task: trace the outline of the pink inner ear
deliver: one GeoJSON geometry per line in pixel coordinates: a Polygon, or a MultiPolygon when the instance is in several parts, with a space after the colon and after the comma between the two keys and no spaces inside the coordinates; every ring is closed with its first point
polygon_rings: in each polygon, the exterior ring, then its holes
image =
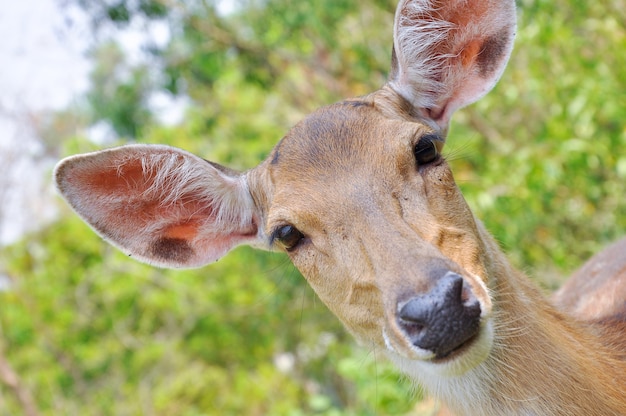
{"type": "Polygon", "coordinates": [[[146,181],[150,178],[145,178],[140,160],[130,160],[128,161],[119,161],[114,165],[100,167],[96,170],[82,169],[77,172],[76,179],[82,183],[93,192],[110,195],[121,193],[127,193],[136,189],[141,190],[150,185],[146,181]]]}
{"type": "Polygon", "coordinates": [[[225,173],[203,160],[183,151],[163,146],[133,145],[67,159],[57,167],[56,176],[60,191],[79,214],[101,235],[125,251],[143,261],[167,267],[196,267],[215,260],[236,245],[248,242],[256,237],[257,228],[253,220],[253,203],[246,187],[242,185],[242,177],[235,173],[225,173]]]}
{"type": "Polygon", "coordinates": [[[479,53],[482,44],[482,40],[476,39],[471,41],[463,47],[460,53],[459,58],[463,66],[467,71],[474,63],[479,53]]]}
{"type": "Polygon", "coordinates": [[[165,238],[178,239],[186,240],[187,241],[191,241],[195,239],[198,233],[198,223],[186,223],[172,226],[164,230],[163,234],[165,238]]]}
{"type": "Polygon", "coordinates": [[[395,58],[390,85],[416,108],[419,113],[425,114],[445,130],[454,111],[479,99],[495,85],[504,69],[511,50],[515,31],[515,3],[511,0],[450,0],[445,2],[425,0],[405,0],[398,7],[394,31],[394,42],[395,58]]]}

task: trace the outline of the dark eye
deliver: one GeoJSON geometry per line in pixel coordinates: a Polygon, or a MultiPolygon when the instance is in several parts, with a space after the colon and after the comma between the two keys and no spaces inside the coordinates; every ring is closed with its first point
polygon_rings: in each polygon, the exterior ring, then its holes
{"type": "Polygon", "coordinates": [[[304,235],[300,231],[294,227],[290,225],[286,225],[277,229],[274,234],[273,240],[278,242],[286,251],[291,251],[295,249],[300,242],[304,239],[304,235]]]}
{"type": "Polygon", "coordinates": [[[439,153],[435,145],[435,141],[439,141],[441,140],[437,135],[433,134],[427,134],[422,136],[414,148],[414,154],[418,165],[424,165],[432,162],[438,159],[439,153]]]}

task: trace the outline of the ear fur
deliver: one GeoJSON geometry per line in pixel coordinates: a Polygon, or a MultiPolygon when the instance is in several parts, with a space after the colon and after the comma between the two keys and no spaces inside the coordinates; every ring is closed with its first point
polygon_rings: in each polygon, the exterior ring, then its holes
{"type": "Polygon", "coordinates": [[[514,0],[402,0],[397,8],[394,26],[394,53],[389,85],[413,106],[421,116],[434,122],[443,130],[447,129],[451,115],[456,110],[477,100],[493,88],[504,70],[512,49],[516,29],[514,0]]]}
{"type": "Polygon", "coordinates": [[[80,216],[103,237],[130,255],[150,264],[167,267],[197,267],[216,260],[236,245],[254,242],[257,238],[256,211],[244,175],[233,172],[178,149],[155,145],[130,145],[68,158],[58,164],[54,173],[58,190],[80,216]]]}

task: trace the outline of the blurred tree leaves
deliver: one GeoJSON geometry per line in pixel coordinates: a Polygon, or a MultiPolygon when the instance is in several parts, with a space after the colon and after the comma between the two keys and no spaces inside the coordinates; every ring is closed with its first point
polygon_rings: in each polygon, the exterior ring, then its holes
{"type": "MultiPolygon", "coordinates": [[[[33,394],[42,414],[273,415],[341,415],[422,414],[414,404],[421,397],[374,351],[354,347],[349,337],[283,256],[241,248],[208,268],[186,271],[165,271],[138,264],[105,244],[65,207],[58,222],[2,251],[0,270],[12,278],[13,286],[0,294],[0,347],[33,394]]],[[[174,145],[238,169],[250,168],[263,159],[288,128],[314,108],[346,97],[369,93],[384,83],[389,63],[394,0],[293,2],[286,0],[240,0],[228,13],[214,1],[111,0],[75,0],[92,18],[94,32],[92,87],[78,119],[91,115],[86,124],[106,123],[118,135],[115,144],[136,141],[174,145]],[[164,125],[151,102],[156,94],[189,99],[185,117],[179,124],[164,125]],[[148,36],[141,50],[126,51],[116,34],[128,31],[150,33],[156,26],[167,29],[166,41],[159,42],[148,36]]],[[[532,271],[544,285],[554,285],[600,247],[626,232],[626,153],[626,53],[626,18],[623,0],[590,3],[526,0],[518,1],[519,23],[517,43],[509,66],[496,90],[479,102],[455,115],[446,152],[468,201],[520,268],[532,271]]],[[[100,146],[64,131],[45,135],[46,143],[63,155],[91,151],[100,146]]],[[[4,386],[0,386],[0,416],[20,414],[20,405],[4,386]]],[[[69,116],[66,111],[48,123],[53,127],[69,116]]]]}
{"type": "MultiPolygon", "coordinates": [[[[210,270],[168,271],[151,268],[128,259],[92,234],[78,218],[68,217],[40,233],[39,239],[11,247],[6,253],[12,260],[7,273],[18,278],[12,291],[2,294],[0,325],[8,356],[36,394],[40,407],[50,414],[299,414],[310,414],[314,409],[325,415],[342,409],[348,414],[365,414],[379,407],[375,401],[352,391],[356,380],[366,380],[365,392],[376,386],[388,386],[380,398],[408,396],[407,389],[398,390],[395,379],[378,379],[389,365],[367,366],[365,358],[350,358],[350,345],[340,326],[319,303],[291,266],[280,255],[258,255],[250,249],[241,249],[219,262],[210,270]],[[351,360],[360,360],[353,365],[368,372],[340,370],[351,360]],[[274,363],[282,357],[293,361],[280,367],[274,363]],[[71,256],[58,256],[69,249],[71,256]]],[[[411,400],[394,401],[389,406],[406,409],[411,400]]],[[[10,406],[0,414],[20,414],[10,406]]]]}
{"type": "Polygon", "coordinates": [[[93,121],[103,120],[109,123],[119,136],[133,138],[140,136],[144,127],[152,123],[152,116],[148,108],[148,99],[151,86],[148,69],[145,65],[132,67],[125,61],[124,53],[116,43],[108,42],[96,48],[93,58],[95,62],[95,67],[91,74],[92,89],[87,93],[87,99],[90,104],[93,121]]]}
{"type": "MultiPolygon", "coordinates": [[[[195,107],[212,106],[214,111],[225,112],[213,96],[225,82],[236,81],[234,88],[242,94],[248,89],[261,91],[264,95],[279,96],[282,101],[272,103],[278,117],[293,109],[287,125],[322,103],[332,102],[355,92],[363,95],[384,83],[389,60],[393,7],[386,5],[386,10],[379,8],[375,2],[358,3],[347,0],[326,0],[314,3],[278,0],[237,2],[232,11],[225,13],[214,1],[175,2],[162,13],[155,15],[145,12],[162,6],[160,1],[128,1],[114,2],[79,2],[91,16],[99,43],[95,44],[94,57],[97,64],[92,76],[93,87],[88,96],[95,122],[101,120],[110,123],[119,136],[129,138],[141,137],[143,128],[149,124],[149,99],[151,93],[162,91],[191,98],[195,107]],[[133,51],[134,56],[124,57],[111,40],[116,29],[150,32],[151,28],[167,26],[167,42],[159,45],[147,36],[140,51],[133,51]],[[367,29],[386,33],[374,43],[363,42],[355,36],[367,29]]],[[[210,113],[203,112],[208,134],[214,122],[210,113]]]]}
{"type": "Polygon", "coordinates": [[[496,90],[474,106],[460,114],[458,129],[452,132],[454,137],[473,136],[477,130],[487,140],[473,140],[467,144],[469,157],[461,161],[459,179],[467,197],[519,267],[539,270],[543,275],[548,268],[559,273],[571,271],[604,245],[624,234],[626,227],[626,209],[623,204],[626,191],[624,170],[626,131],[624,123],[626,80],[622,69],[626,63],[626,56],[615,51],[626,50],[626,18],[619,1],[593,5],[573,5],[563,2],[522,1],[520,5],[518,38],[509,67],[496,90]]]}

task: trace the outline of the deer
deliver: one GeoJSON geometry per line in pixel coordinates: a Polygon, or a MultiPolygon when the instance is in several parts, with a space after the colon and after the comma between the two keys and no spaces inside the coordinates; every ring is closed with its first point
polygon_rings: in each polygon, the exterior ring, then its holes
{"type": "Polygon", "coordinates": [[[322,107],[295,125],[260,164],[242,173],[170,146],[133,144],[69,157],[58,163],[54,172],[57,189],[77,214],[102,237],[135,259],[160,267],[192,269],[215,261],[240,244],[285,253],[324,303],[362,345],[382,351],[409,378],[442,403],[445,410],[457,415],[626,415],[626,238],[617,242],[585,264],[552,298],[511,265],[493,237],[473,214],[457,186],[443,150],[453,112],[483,97],[499,80],[511,55],[516,31],[516,7],[513,0],[401,0],[395,12],[389,81],[375,92],[322,107]]]}

